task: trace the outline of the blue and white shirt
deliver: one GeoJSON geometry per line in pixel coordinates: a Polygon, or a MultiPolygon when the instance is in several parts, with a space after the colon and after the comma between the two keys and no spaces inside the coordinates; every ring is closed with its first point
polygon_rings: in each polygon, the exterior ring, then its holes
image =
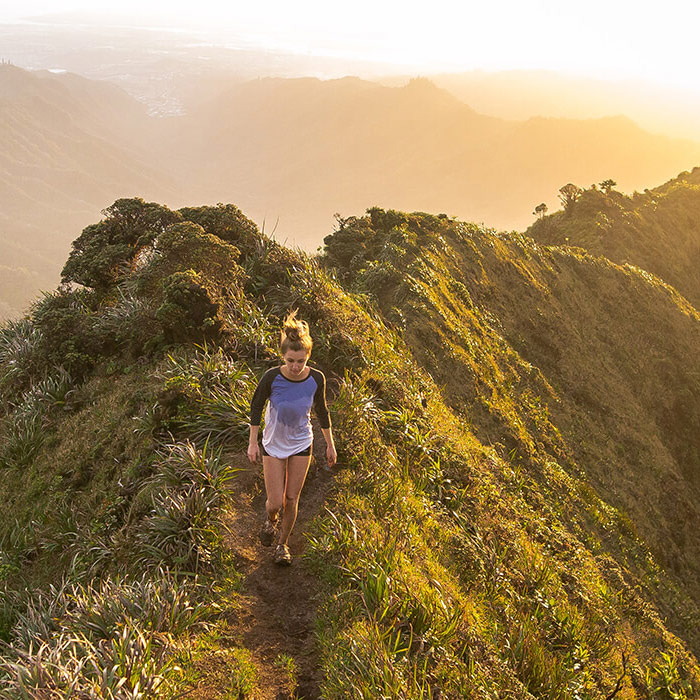
{"type": "Polygon", "coordinates": [[[330,422],[325,393],[326,382],[324,374],[319,370],[309,367],[309,374],[305,379],[299,380],[288,379],[281,372],[280,366],[267,371],[261,379],[252,398],[250,414],[250,426],[260,425],[263,406],[268,398],[262,441],[265,451],[271,456],[283,459],[306,449],[312,444],[313,436],[310,418],[310,412],[313,407],[322,428],[330,428],[330,422]]]}

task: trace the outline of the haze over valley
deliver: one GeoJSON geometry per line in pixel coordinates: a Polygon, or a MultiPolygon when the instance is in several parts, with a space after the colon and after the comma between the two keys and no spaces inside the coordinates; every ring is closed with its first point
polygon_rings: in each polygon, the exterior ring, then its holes
{"type": "Polygon", "coordinates": [[[658,185],[700,162],[700,147],[683,123],[642,110],[632,91],[615,90],[615,84],[535,72],[437,74],[433,77],[387,77],[396,67],[384,63],[262,50],[239,40],[226,47],[193,35],[154,28],[109,27],[60,15],[37,22],[0,26],[1,45],[14,64],[0,66],[0,105],[3,121],[0,185],[0,240],[4,254],[0,298],[1,315],[17,315],[40,290],[57,284],[59,267],[74,236],[116,198],[137,195],[170,204],[233,202],[280,240],[314,251],[335,226],[334,215],[358,215],[371,206],[443,213],[500,229],[523,230],[533,222],[533,207],[544,201],[551,211],[559,207],[558,189],[569,181],[583,187],[613,177],[618,190],[629,193],[658,185]]]}

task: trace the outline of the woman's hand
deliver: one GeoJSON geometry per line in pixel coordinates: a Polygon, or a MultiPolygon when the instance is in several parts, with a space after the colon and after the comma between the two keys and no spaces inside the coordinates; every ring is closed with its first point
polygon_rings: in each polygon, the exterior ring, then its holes
{"type": "Polygon", "coordinates": [[[337,453],[333,443],[327,445],[326,451],[326,455],[328,466],[331,467],[335,465],[337,461],[337,453]]]}
{"type": "Polygon", "coordinates": [[[254,464],[258,462],[259,456],[259,447],[256,441],[255,443],[250,443],[247,450],[247,455],[250,462],[254,464]]]}

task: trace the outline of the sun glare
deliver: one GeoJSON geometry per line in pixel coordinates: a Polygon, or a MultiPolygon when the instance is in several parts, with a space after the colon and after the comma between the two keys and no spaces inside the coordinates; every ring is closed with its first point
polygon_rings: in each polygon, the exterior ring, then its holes
{"type": "MultiPolygon", "coordinates": [[[[425,72],[470,70],[541,69],[584,74],[601,78],[631,78],[700,89],[700,76],[696,69],[694,32],[700,21],[699,4],[674,0],[663,3],[598,0],[574,4],[543,0],[526,3],[516,0],[497,0],[491,4],[455,3],[445,0],[413,6],[394,1],[357,0],[351,4],[304,0],[293,3],[271,0],[263,4],[209,1],[194,3],[178,0],[103,2],[97,1],[89,6],[90,15],[160,26],[175,26],[215,35],[222,41],[228,36],[255,36],[263,46],[297,52],[360,59],[400,65],[425,72]]],[[[20,9],[0,9],[0,21],[47,13],[80,13],[86,9],[67,0],[31,0],[20,9]]]]}

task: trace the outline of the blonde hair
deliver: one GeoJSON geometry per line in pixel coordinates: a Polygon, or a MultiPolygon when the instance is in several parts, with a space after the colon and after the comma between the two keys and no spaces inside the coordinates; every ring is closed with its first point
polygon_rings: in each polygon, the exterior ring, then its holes
{"type": "Polygon", "coordinates": [[[288,314],[283,323],[281,334],[280,350],[283,356],[288,350],[297,351],[303,350],[310,354],[312,348],[313,342],[309,332],[309,325],[304,321],[296,318],[298,310],[294,310],[288,314]]]}

